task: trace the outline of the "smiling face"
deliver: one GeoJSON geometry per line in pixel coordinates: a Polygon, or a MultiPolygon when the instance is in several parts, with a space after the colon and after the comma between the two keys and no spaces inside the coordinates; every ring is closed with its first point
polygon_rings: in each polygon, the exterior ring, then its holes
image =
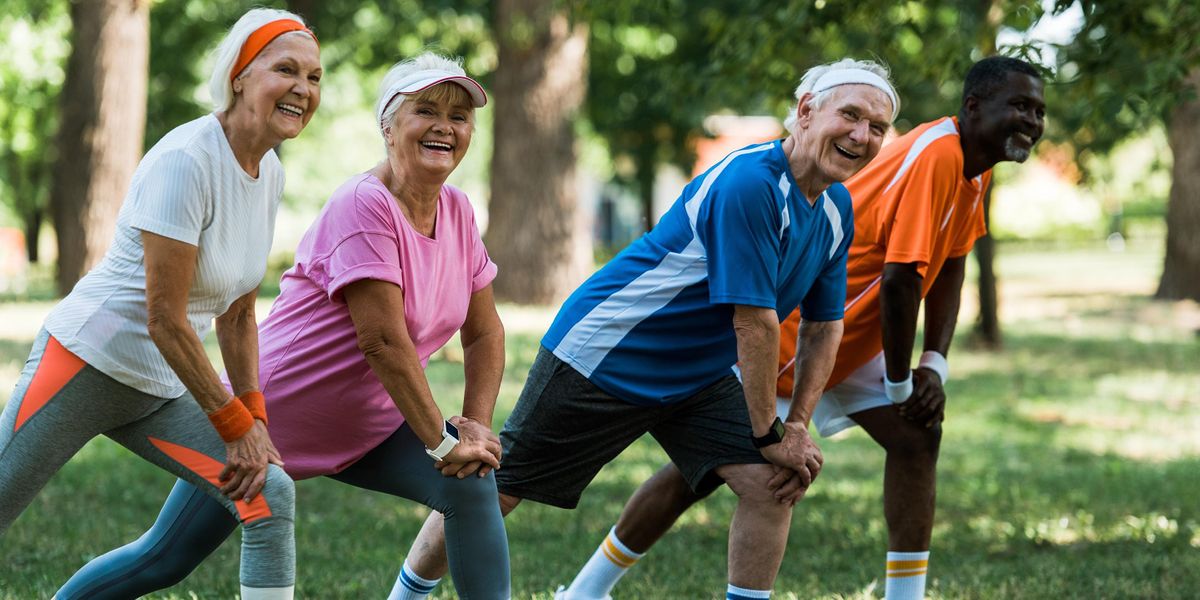
{"type": "Polygon", "coordinates": [[[963,110],[965,117],[971,121],[968,130],[989,163],[993,164],[1005,160],[1023,162],[1029,158],[1032,149],[1044,132],[1045,105],[1042,80],[1023,73],[1009,72],[1005,83],[986,98],[969,97],[964,101],[963,110]]]}
{"type": "Polygon", "coordinates": [[[301,32],[292,32],[280,36],[268,44],[241,74],[233,81],[234,102],[228,112],[231,117],[245,112],[249,117],[248,121],[263,130],[259,133],[276,144],[286,139],[294,138],[303,130],[319,106],[320,100],[320,82],[322,71],[317,44],[309,34],[301,32]]]}
{"type": "Polygon", "coordinates": [[[876,87],[863,84],[848,84],[833,88],[817,108],[811,105],[811,94],[805,94],[799,101],[796,125],[797,144],[792,154],[809,166],[795,175],[813,179],[809,185],[799,181],[804,188],[820,190],[835,182],[843,181],[857,172],[877,155],[890,125],[892,106],[888,95],[876,87]]]}
{"type": "Polygon", "coordinates": [[[406,98],[396,111],[392,124],[384,130],[389,160],[409,173],[426,175],[444,181],[461,161],[470,145],[474,127],[474,110],[467,92],[454,83],[442,83],[406,98]]]}

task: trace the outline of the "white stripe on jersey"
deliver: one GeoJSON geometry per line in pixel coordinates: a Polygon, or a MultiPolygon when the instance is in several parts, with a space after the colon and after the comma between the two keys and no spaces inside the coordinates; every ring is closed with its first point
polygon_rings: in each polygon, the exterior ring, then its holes
{"type": "Polygon", "coordinates": [[[661,262],[653,268],[643,273],[601,302],[576,322],[552,351],[579,371],[588,378],[612,349],[639,323],[671,302],[683,289],[704,280],[707,276],[706,253],[700,241],[696,226],[699,209],[713,184],[733,160],[740,156],[769,150],[774,147],[774,142],[733,152],[708,173],[697,190],[685,205],[692,231],[692,239],[681,252],[668,252],[661,262]]]}
{"type": "Polygon", "coordinates": [[[921,152],[931,143],[945,136],[959,134],[952,118],[946,118],[941,122],[931,127],[921,134],[908,151],[901,166],[884,190],[884,194],[899,180],[903,177],[921,152]]]}
{"type": "Polygon", "coordinates": [[[843,241],[844,235],[841,216],[839,210],[826,191],[822,193],[823,204],[823,208],[828,218],[832,230],[833,240],[827,258],[832,258],[843,241]]]}

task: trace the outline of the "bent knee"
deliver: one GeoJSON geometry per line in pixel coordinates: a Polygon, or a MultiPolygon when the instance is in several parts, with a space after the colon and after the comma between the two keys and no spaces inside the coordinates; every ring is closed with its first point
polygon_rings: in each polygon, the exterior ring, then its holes
{"type": "Polygon", "coordinates": [[[447,478],[442,487],[442,493],[437,506],[431,507],[444,514],[451,515],[458,511],[481,507],[489,510],[498,503],[498,494],[494,474],[489,473],[486,477],[469,476],[462,479],[452,478],[447,478]]]}
{"type": "Polygon", "coordinates": [[[913,422],[911,426],[896,430],[882,444],[885,450],[891,455],[903,457],[924,458],[936,458],[939,452],[942,435],[942,428],[940,424],[928,429],[913,422]]]}
{"type": "Polygon", "coordinates": [[[269,514],[263,514],[256,517],[252,516],[243,518],[248,523],[266,516],[275,516],[293,519],[295,502],[295,485],[293,481],[279,466],[273,464],[268,466],[266,481],[260,495],[269,510],[269,514]]]}
{"type": "Polygon", "coordinates": [[[716,472],[742,501],[758,501],[776,503],[773,490],[769,489],[768,482],[775,476],[775,466],[768,464],[738,464],[736,465],[724,465],[717,468],[716,472]]]}

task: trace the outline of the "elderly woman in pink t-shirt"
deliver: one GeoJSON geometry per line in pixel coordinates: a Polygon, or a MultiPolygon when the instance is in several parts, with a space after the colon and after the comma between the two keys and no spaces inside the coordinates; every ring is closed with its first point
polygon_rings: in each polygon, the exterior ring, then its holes
{"type": "MultiPolygon", "coordinates": [[[[445,514],[451,572],[460,597],[507,598],[509,594],[508,550],[492,469],[499,467],[500,443],[490,426],[504,366],[504,334],[489,285],[497,273],[479,235],[470,203],[461,191],[444,183],[468,150],[474,127],[474,110],[487,102],[483,89],[455,61],[428,53],[396,65],[385,77],[375,114],[386,146],[387,158],[365,173],[354,176],[336,190],[297,248],[295,266],[283,275],[280,295],[260,328],[260,378],[270,421],[267,428],[289,474],[296,480],[325,475],[356,486],[412,499],[445,514]],[[461,416],[445,417],[434,401],[423,370],[430,356],[457,332],[461,333],[467,378],[461,416]]],[[[181,580],[229,535],[238,524],[218,502],[183,481],[177,483],[153,528],[137,541],[91,561],[58,592],[58,598],[137,597],[181,580]]],[[[438,583],[415,576],[405,564],[390,598],[423,597],[438,583]]]]}

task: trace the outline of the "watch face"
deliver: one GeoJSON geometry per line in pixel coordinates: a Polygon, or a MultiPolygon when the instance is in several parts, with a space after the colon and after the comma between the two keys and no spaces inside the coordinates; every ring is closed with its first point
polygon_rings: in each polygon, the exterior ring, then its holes
{"type": "Polygon", "coordinates": [[[445,424],[446,432],[457,440],[459,438],[459,434],[458,430],[455,425],[446,420],[445,424]]]}

